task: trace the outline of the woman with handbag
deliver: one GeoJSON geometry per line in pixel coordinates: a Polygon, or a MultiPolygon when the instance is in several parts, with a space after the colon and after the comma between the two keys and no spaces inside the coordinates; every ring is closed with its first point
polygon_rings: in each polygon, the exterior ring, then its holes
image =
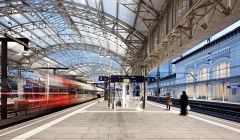
{"type": "Polygon", "coordinates": [[[183,91],[181,97],[180,98],[181,110],[180,115],[187,115],[187,111],[188,101],[188,97],[185,91],[183,91]]]}

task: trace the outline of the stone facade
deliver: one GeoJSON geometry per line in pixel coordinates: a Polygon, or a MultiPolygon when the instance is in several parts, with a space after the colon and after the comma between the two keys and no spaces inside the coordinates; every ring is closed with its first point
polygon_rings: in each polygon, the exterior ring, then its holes
{"type": "MultiPolygon", "coordinates": [[[[240,87],[232,85],[240,85],[240,28],[238,28],[233,31],[221,37],[216,40],[212,41],[205,45],[201,48],[187,55],[180,58],[172,63],[172,69],[173,73],[177,73],[175,78],[164,79],[160,80],[160,84],[161,92],[160,96],[167,94],[171,94],[174,98],[179,98],[183,90],[186,90],[189,97],[193,99],[206,100],[217,101],[240,102],[240,87]]],[[[155,83],[149,85],[149,91],[153,91],[157,87],[155,83]]]]}

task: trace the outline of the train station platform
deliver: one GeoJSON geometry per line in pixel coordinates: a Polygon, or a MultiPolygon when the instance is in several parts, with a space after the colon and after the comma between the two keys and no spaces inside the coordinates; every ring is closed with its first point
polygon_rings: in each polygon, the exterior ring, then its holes
{"type": "Polygon", "coordinates": [[[121,108],[116,108],[113,110],[107,107],[107,102],[103,100],[99,103],[95,100],[47,115],[30,121],[7,128],[0,131],[0,140],[38,140],[42,139],[47,140],[52,140],[56,139],[61,140],[71,139],[82,140],[157,140],[161,139],[191,140],[214,140],[239,139],[240,135],[240,124],[196,113],[190,111],[187,116],[183,116],[179,115],[179,110],[176,108],[172,108],[171,111],[165,110],[165,106],[148,101],[146,103],[146,109],[142,110],[137,107],[125,109],[121,108]]]}

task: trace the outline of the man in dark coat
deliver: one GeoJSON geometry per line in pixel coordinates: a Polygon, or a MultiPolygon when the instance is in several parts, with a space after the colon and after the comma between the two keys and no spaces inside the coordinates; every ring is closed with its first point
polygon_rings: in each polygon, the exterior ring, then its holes
{"type": "Polygon", "coordinates": [[[181,97],[180,98],[181,110],[180,115],[187,115],[187,109],[188,101],[188,97],[185,91],[183,91],[181,97]]]}

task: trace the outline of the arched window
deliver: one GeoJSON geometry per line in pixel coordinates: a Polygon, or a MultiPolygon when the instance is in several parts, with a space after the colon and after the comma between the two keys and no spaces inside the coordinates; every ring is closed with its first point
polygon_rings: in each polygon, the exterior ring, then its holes
{"type": "Polygon", "coordinates": [[[217,63],[215,66],[215,78],[223,78],[231,76],[230,75],[230,64],[228,62],[224,61],[220,63],[217,63]]]}
{"type": "Polygon", "coordinates": [[[200,69],[198,74],[199,78],[199,81],[202,81],[210,79],[209,78],[209,68],[205,67],[204,67],[200,69]]]}
{"type": "MultiPolygon", "coordinates": [[[[214,92],[212,94],[212,99],[225,101],[228,100],[229,94],[229,90],[226,88],[229,83],[227,82],[216,82],[214,85],[214,92]]],[[[216,79],[221,78],[231,77],[230,76],[230,66],[229,62],[225,61],[223,61],[221,62],[216,64],[214,68],[215,68],[214,75],[216,79]]]]}
{"type": "MultiPolygon", "coordinates": [[[[206,83],[201,83],[197,86],[198,88],[196,98],[199,99],[207,99],[208,89],[208,87],[206,83]]],[[[201,81],[209,80],[209,68],[207,67],[202,67],[198,72],[198,80],[201,81]]]]}
{"type": "MultiPolygon", "coordinates": [[[[194,75],[193,70],[188,70],[186,73],[186,83],[189,83],[194,82],[193,73],[194,75]]],[[[193,98],[194,92],[194,88],[193,84],[188,85],[186,87],[186,91],[189,98],[193,98]]]]}

